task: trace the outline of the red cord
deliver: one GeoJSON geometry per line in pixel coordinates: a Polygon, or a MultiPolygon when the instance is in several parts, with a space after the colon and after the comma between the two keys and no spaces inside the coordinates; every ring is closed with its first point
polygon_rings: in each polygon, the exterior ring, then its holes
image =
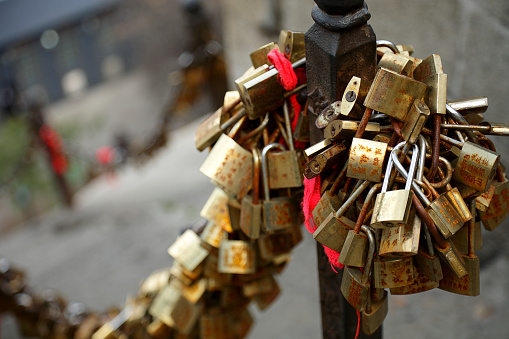
{"type": "Polygon", "coordinates": [[[357,310],[356,313],[357,311],[357,316],[358,320],[357,329],[355,337],[355,339],[357,339],[359,334],[360,328],[361,318],[360,311],[357,310]]]}
{"type": "Polygon", "coordinates": [[[59,134],[47,124],[43,124],[39,130],[39,134],[42,141],[48,148],[51,160],[52,167],[54,172],[60,175],[64,174],[67,168],[67,160],[63,152],[62,147],[62,143],[59,134]]]}

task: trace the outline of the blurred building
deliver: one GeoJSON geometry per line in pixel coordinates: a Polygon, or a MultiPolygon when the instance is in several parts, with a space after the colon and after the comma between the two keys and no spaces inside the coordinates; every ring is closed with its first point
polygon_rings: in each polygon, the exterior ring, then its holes
{"type": "Polygon", "coordinates": [[[52,102],[86,89],[124,72],[133,67],[133,63],[129,36],[119,36],[118,21],[114,20],[116,9],[122,1],[116,0],[46,0],[42,1],[24,0],[0,0],[0,101],[3,110],[8,111],[14,96],[19,91],[48,102],[52,102]]]}

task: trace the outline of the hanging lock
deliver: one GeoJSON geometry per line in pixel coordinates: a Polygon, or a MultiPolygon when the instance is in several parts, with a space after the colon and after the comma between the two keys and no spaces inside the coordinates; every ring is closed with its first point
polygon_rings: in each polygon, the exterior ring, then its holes
{"type": "Polygon", "coordinates": [[[256,262],[255,264],[256,254],[253,245],[248,242],[239,240],[231,240],[223,239],[219,248],[218,272],[222,273],[245,274],[253,274],[256,270],[256,262]]]}
{"type": "Polygon", "coordinates": [[[371,86],[364,102],[364,106],[379,112],[384,113],[398,120],[404,121],[411,106],[416,99],[421,99],[426,91],[426,84],[384,68],[379,69],[371,86]]]}
{"type": "Polygon", "coordinates": [[[362,231],[365,232],[368,238],[369,244],[368,254],[366,260],[366,264],[363,272],[358,268],[345,266],[341,284],[341,292],[350,305],[359,311],[364,311],[371,291],[371,287],[370,276],[372,268],[372,264],[375,251],[375,238],[370,229],[366,226],[362,226],[362,231]]]}
{"type": "Polygon", "coordinates": [[[446,112],[447,82],[447,74],[443,73],[443,69],[441,59],[439,55],[433,54],[422,61],[418,67],[413,71],[414,78],[428,86],[425,94],[424,99],[429,108],[432,113],[445,114],[446,112]]]}
{"type": "Polygon", "coordinates": [[[370,293],[365,310],[362,311],[361,320],[361,325],[362,329],[365,334],[370,335],[374,333],[382,324],[386,317],[388,313],[388,301],[387,292],[383,290],[374,289],[374,293],[370,293]]]}
{"type": "MultiPolygon", "coordinates": [[[[355,135],[359,127],[360,122],[356,121],[338,120],[334,120],[328,124],[324,130],[324,138],[328,139],[337,140],[348,140],[352,139],[355,135]]],[[[364,132],[363,137],[367,139],[371,139],[381,132],[379,123],[372,122],[368,122],[368,123],[364,132]]]]}
{"type": "Polygon", "coordinates": [[[341,143],[335,143],[329,148],[328,148],[317,155],[311,160],[308,162],[304,168],[304,175],[307,179],[311,179],[317,176],[331,168],[335,164],[346,149],[345,145],[341,143]]]}
{"type": "Polygon", "coordinates": [[[358,197],[370,184],[368,181],[364,181],[351,195],[337,211],[330,212],[328,216],[324,219],[317,229],[313,232],[313,238],[325,246],[338,252],[342,250],[344,244],[350,229],[354,227],[354,223],[342,215],[353,205],[353,204],[358,197]]]}
{"type": "Polygon", "coordinates": [[[360,138],[353,138],[349,153],[347,177],[363,180],[368,180],[374,182],[381,182],[383,164],[387,148],[387,144],[360,138]]]}
{"type": "Polygon", "coordinates": [[[240,200],[245,196],[251,187],[252,167],[253,162],[251,153],[239,145],[231,138],[223,133],[212,149],[199,170],[208,177],[218,186],[222,188],[228,193],[240,200]]]}
{"type": "Polygon", "coordinates": [[[359,232],[362,228],[362,224],[366,216],[372,201],[373,197],[380,188],[382,184],[376,184],[371,188],[366,197],[363,205],[357,219],[354,229],[349,231],[345,240],[339,256],[338,261],[343,264],[348,266],[363,267],[365,266],[367,248],[367,238],[359,232]]]}
{"type": "Polygon", "coordinates": [[[261,169],[261,155],[259,149],[252,149],[253,163],[253,181],[252,185],[253,189],[251,195],[246,195],[242,200],[240,220],[240,229],[251,239],[258,239],[262,222],[262,214],[263,206],[259,201],[261,169]]]}
{"type": "Polygon", "coordinates": [[[281,53],[283,53],[286,59],[293,63],[305,57],[305,44],[304,33],[295,31],[287,30],[281,30],[278,41],[279,45],[279,49],[281,53]]]}
{"type": "Polygon", "coordinates": [[[509,213],[509,182],[507,179],[501,183],[499,182],[495,183],[495,187],[492,198],[488,207],[485,212],[480,212],[480,218],[486,230],[492,231],[500,225],[505,218],[509,213]]]}
{"type": "Polygon", "coordinates": [[[269,66],[272,65],[269,60],[268,61],[267,55],[270,51],[274,49],[279,48],[278,44],[273,42],[271,42],[259,48],[250,54],[250,58],[252,62],[252,64],[255,69],[261,66],[265,65],[269,66]]]}
{"type": "Polygon", "coordinates": [[[414,144],[419,136],[430,114],[430,110],[422,100],[415,100],[410,109],[404,122],[401,132],[402,138],[410,144],[414,144]]]}
{"type": "Polygon", "coordinates": [[[406,76],[410,77],[413,69],[413,63],[410,59],[397,54],[389,53],[385,53],[382,57],[378,64],[378,67],[384,68],[406,76]]]}
{"type": "MultiPolygon", "coordinates": [[[[468,224],[468,254],[463,256],[467,273],[466,275],[460,278],[447,266],[443,270],[443,278],[440,282],[439,288],[449,292],[463,295],[476,296],[480,294],[480,262],[479,257],[475,255],[474,241],[475,237],[474,233],[475,231],[475,217],[468,224]]],[[[472,215],[475,215],[475,202],[473,201],[470,208],[472,215]]]]}
{"type": "Polygon", "coordinates": [[[407,225],[412,204],[413,193],[410,189],[413,182],[413,177],[417,163],[419,148],[415,144],[412,155],[412,159],[409,171],[410,175],[406,182],[404,190],[388,191],[387,190],[391,173],[395,157],[397,161],[397,150],[406,142],[402,142],[395,147],[391,153],[387,167],[381,191],[377,196],[373,210],[371,222],[371,227],[380,228],[402,226],[407,225]]]}
{"type": "Polygon", "coordinates": [[[416,255],[418,252],[421,226],[421,220],[418,216],[411,212],[408,223],[403,226],[386,228],[382,229],[380,243],[379,256],[409,256],[416,255]]]}
{"type": "Polygon", "coordinates": [[[374,259],[373,265],[374,269],[374,277],[373,275],[374,286],[378,288],[392,288],[410,285],[414,280],[415,270],[413,264],[413,257],[409,256],[397,258],[393,257],[381,257],[379,256],[374,259]]]}
{"type": "Polygon", "coordinates": [[[224,97],[224,103],[222,107],[218,109],[197,127],[195,138],[195,146],[200,152],[215,143],[222,133],[224,133],[228,128],[232,126],[243,117],[246,113],[245,109],[242,109],[240,103],[240,97],[237,91],[228,91],[224,97]]]}
{"type": "Polygon", "coordinates": [[[261,233],[258,243],[260,258],[267,261],[272,261],[283,255],[288,254],[302,239],[302,234],[300,228],[294,227],[268,233],[261,233]]]}
{"type": "Polygon", "coordinates": [[[263,203],[264,229],[267,232],[286,228],[294,226],[298,224],[298,219],[296,209],[296,204],[295,200],[292,196],[272,198],[270,197],[269,174],[267,157],[270,150],[277,148],[284,151],[282,145],[275,143],[264,146],[262,153],[262,169],[264,193],[265,199],[263,203]]]}
{"type": "Polygon", "coordinates": [[[200,216],[218,225],[230,234],[233,230],[228,205],[229,201],[233,198],[229,198],[228,194],[218,187],[216,187],[213,191],[205,204],[200,212],[200,216]]]}

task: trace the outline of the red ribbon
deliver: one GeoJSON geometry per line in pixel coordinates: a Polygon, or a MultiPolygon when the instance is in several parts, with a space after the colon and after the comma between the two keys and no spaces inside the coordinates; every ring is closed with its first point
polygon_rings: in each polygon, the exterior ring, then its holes
{"type": "Polygon", "coordinates": [[[43,124],[39,130],[39,134],[42,141],[46,146],[49,152],[51,164],[54,172],[60,175],[64,174],[67,168],[68,163],[66,158],[62,149],[62,143],[59,134],[47,124],[43,124]]]}

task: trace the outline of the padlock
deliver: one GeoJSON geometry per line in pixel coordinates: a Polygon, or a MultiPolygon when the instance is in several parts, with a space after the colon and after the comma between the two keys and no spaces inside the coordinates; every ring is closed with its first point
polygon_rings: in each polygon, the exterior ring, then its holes
{"type": "Polygon", "coordinates": [[[410,77],[412,72],[413,67],[413,63],[410,59],[397,54],[389,53],[385,53],[380,60],[377,67],[382,67],[393,71],[402,75],[410,77]]]}
{"type": "Polygon", "coordinates": [[[379,68],[364,102],[364,106],[379,112],[384,113],[398,120],[404,121],[411,106],[416,99],[421,99],[426,91],[427,86],[423,83],[384,68],[379,68]]]}
{"type": "Polygon", "coordinates": [[[278,42],[279,44],[279,49],[289,61],[293,63],[305,57],[305,50],[304,33],[288,30],[282,30],[280,33],[278,42]]]}
{"type": "Polygon", "coordinates": [[[198,304],[194,304],[190,302],[185,298],[181,296],[177,301],[174,307],[171,312],[171,316],[174,320],[174,324],[173,326],[177,331],[187,335],[191,333],[201,314],[201,310],[204,305],[198,304]]]}
{"type": "Polygon", "coordinates": [[[494,177],[499,163],[500,155],[494,152],[484,148],[469,141],[464,143],[456,165],[454,170],[453,179],[477,190],[483,192],[488,188],[494,177]]]}
{"type": "Polygon", "coordinates": [[[395,147],[391,153],[387,167],[384,180],[381,191],[377,196],[373,210],[371,222],[371,226],[375,228],[380,228],[402,226],[407,224],[409,218],[413,193],[410,189],[413,181],[413,177],[417,163],[417,159],[419,147],[415,144],[409,171],[410,175],[406,182],[404,190],[387,191],[389,181],[395,157],[397,161],[397,150],[406,142],[402,142],[395,147]]]}
{"type": "MultiPolygon", "coordinates": [[[[460,230],[450,237],[451,241],[453,242],[455,246],[461,254],[466,255],[468,254],[469,236],[469,227],[464,226],[460,230]]],[[[474,225],[474,250],[476,251],[481,249],[483,244],[481,232],[481,222],[476,221],[474,225]]]]}
{"type": "Polygon", "coordinates": [[[475,201],[472,201],[470,210],[474,217],[468,224],[468,254],[463,257],[467,273],[466,275],[460,278],[446,266],[443,270],[444,277],[440,281],[439,288],[449,292],[463,295],[476,296],[480,294],[480,264],[479,257],[475,255],[474,245],[475,219],[475,201]]]}
{"type": "Polygon", "coordinates": [[[340,208],[336,211],[330,212],[328,215],[314,232],[313,235],[314,239],[324,245],[338,252],[340,252],[346,239],[350,227],[353,228],[353,222],[343,216],[343,215],[352,205],[361,193],[369,186],[370,182],[364,181],[350,196],[340,208]]]}
{"type": "Polygon", "coordinates": [[[383,257],[377,256],[373,262],[373,267],[374,271],[373,278],[374,286],[377,288],[392,288],[404,286],[411,284],[414,281],[415,271],[413,263],[413,257],[409,256],[397,258],[395,257],[383,257]]]}
{"type": "Polygon", "coordinates": [[[250,80],[251,80],[268,71],[270,66],[266,64],[262,64],[262,65],[256,68],[252,67],[249,68],[242,76],[235,80],[235,85],[237,90],[243,102],[244,101],[242,98],[246,96],[245,91],[244,84],[250,80]]]}
{"type": "Polygon", "coordinates": [[[274,144],[270,149],[275,148],[279,148],[280,152],[270,152],[267,156],[269,187],[270,189],[289,188],[301,187],[303,184],[303,169],[301,165],[301,161],[299,155],[294,147],[287,104],[286,102],[284,105],[284,111],[286,127],[286,131],[284,135],[288,137],[289,150],[288,151],[280,144],[274,144]]]}
{"type": "Polygon", "coordinates": [[[443,69],[441,59],[439,55],[434,54],[423,60],[421,64],[415,69],[413,75],[415,80],[420,81],[428,86],[425,94],[424,99],[429,108],[432,113],[442,114],[446,113],[447,80],[447,74],[443,73],[443,69]]]}
{"type": "Polygon", "coordinates": [[[309,143],[310,141],[309,119],[308,106],[308,102],[307,100],[303,110],[299,113],[298,117],[293,136],[294,140],[305,143],[309,143]]]}
{"type": "Polygon", "coordinates": [[[335,143],[332,147],[328,148],[314,157],[313,159],[308,162],[304,168],[304,176],[309,179],[311,179],[317,176],[331,168],[335,164],[336,164],[343,153],[346,149],[345,145],[341,143],[335,143]]]}
{"type": "Polygon", "coordinates": [[[406,119],[401,130],[401,134],[403,139],[409,143],[414,144],[419,136],[423,127],[427,120],[430,114],[430,110],[422,100],[415,100],[407,115],[406,119]]]}
{"type": "Polygon", "coordinates": [[[359,77],[353,76],[347,85],[342,97],[340,107],[340,114],[347,117],[361,119],[362,117],[362,110],[356,107],[356,101],[358,97],[362,80],[359,77]]]}
{"type": "Polygon", "coordinates": [[[383,164],[387,148],[387,144],[360,138],[353,138],[349,153],[347,176],[348,177],[375,182],[381,182],[383,164]]]}
{"type": "Polygon", "coordinates": [[[206,243],[215,248],[219,248],[219,246],[221,242],[224,237],[224,232],[225,232],[224,228],[212,221],[208,221],[200,236],[201,239],[206,243]]]}
{"type": "Polygon", "coordinates": [[[380,242],[379,255],[382,256],[407,256],[416,255],[418,251],[421,227],[421,220],[415,213],[411,212],[408,223],[403,226],[386,228],[382,229],[380,242]]]}
{"type": "Polygon", "coordinates": [[[489,205],[485,212],[480,212],[480,218],[486,230],[492,231],[502,222],[509,213],[509,182],[507,179],[503,182],[498,182],[494,183],[495,187],[493,195],[489,205]]]}
{"type": "Polygon", "coordinates": [[[188,271],[193,272],[203,261],[209,253],[207,250],[201,247],[201,240],[199,236],[193,231],[188,229],[170,246],[167,253],[171,256],[181,265],[188,271]]]}
{"type": "Polygon", "coordinates": [[[372,263],[375,251],[375,240],[374,236],[369,228],[362,225],[362,229],[368,237],[369,245],[368,254],[366,260],[366,264],[363,272],[358,268],[345,266],[341,284],[341,292],[350,305],[359,311],[365,310],[366,306],[371,290],[370,276],[372,268],[372,263]]]}
{"type": "Polygon", "coordinates": [[[179,290],[177,285],[173,284],[168,285],[163,287],[158,293],[151,304],[148,313],[165,324],[170,327],[174,327],[174,320],[171,315],[172,311],[180,298],[181,298],[180,290],[179,290]]]}
{"type": "Polygon", "coordinates": [[[459,191],[457,187],[452,187],[449,182],[452,175],[452,167],[448,161],[445,158],[439,157],[439,161],[445,164],[448,171],[447,175],[445,175],[440,167],[438,167],[438,173],[442,181],[446,180],[447,184],[445,185],[446,191],[443,195],[447,198],[453,208],[457,213],[463,222],[463,223],[467,222],[472,219],[472,216],[469,208],[465,202],[459,191]]]}
{"type": "Polygon", "coordinates": [[[250,152],[240,146],[231,138],[223,133],[212,149],[204,162],[200,167],[200,171],[207,176],[218,186],[236,198],[240,200],[245,196],[251,187],[252,167],[252,156],[250,152]]]}
{"type": "MultiPolygon", "coordinates": [[[[423,227],[422,229],[424,233],[425,237],[424,237],[427,250],[424,250],[424,248],[419,249],[418,253],[413,257],[414,261],[414,265],[416,269],[416,273],[423,276],[428,279],[437,283],[433,288],[438,287],[438,282],[443,278],[442,268],[439,257],[435,254],[435,250],[431,239],[431,235],[427,227],[423,227]]],[[[434,284],[427,283],[425,279],[419,279],[420,282],[416,282],[417,284],[422,283],[424,284],[423,288],[430,287],[434,284]]]]}
{"type": "Polygon", "coordinates": [[[226,239],[221,242],[219,249],[218,272],[224,273],[245,274],[253,274],[256,270],[256,253],[252,244],[245,241],[237,240],[226,240],[226,239]]]}
{"type": "Polygon", "coordinates": [[[387,292],[384,290],[380,293],[370,293],[366,308],[362,313],[361,320],[361,325],[362,329],[365,334],[370,335],[374,333],[382,324],[386,317],[388,313],[388,301],[387,292]],[[381,296],[377,295],[381,294],[381,296]]]}
{"type": "Polygon", "coordinates": [[[346,195],[339,192],[340,185],[346,174],[347,164],[345,164],[338,175],[335,178],[332,185],[329,190],[324,191],[319,201],[315,207],[312,212],[312,217],[311,221],[313,225],[317,227],[321,225],[324,220],[329,216],[329,214],[333,213],[339,209],[343,203],[346,195]]]}
{"type": "Polygon", "coordinates": [[[209,311],[209,313],[201,315],[199,320],[200,334],[200,338],[219,339],[234,339],[235,337],[233,333],[233,323],[232,318],[229,314],[221,312],[214,314],[209,311]]]}
{"type": "Polygon", "coordinates": [[[262,294],[269,293],[276,288],[277,283],[274,278],[272,274],[267,274],[261,278],[253,280],[243,285],[242,290],[245,297],[251,298],[258,295],[262,294]]]}
{"type": "Polygon", "coordinates": [[[324,128],[330,123],[335,120],[339,118],[341,114],[341,101],[336,101],[329,105],[324,108],[318,115],[315,121],[315,125],[318,129],[322,129],[324,128]]]}
{"type": "Polygon", "coordinates": [[[251,239],[258,239],[262,223],[262,213],[263,205],[259,202],[261,167],[261,155],[259,149],[252,149],[253,163],[253,172],[252,195],[246,195],[242,201],[240,220],[240,229],[251,239]]]}
{"type": "Polygon", "coordinates": [[[338,259],[339,262],[347,266],[364,267],[366,258],[367,248],[367,238],[359,232],[362,228],[362,224],[366,216],[372,201],[374,195],[380,190],[381,184],[375,184],[370,190],[366,196],[361,210],[358,216],[354,229],[349,231],[345,240],[338,259]]]}
{"type": "Polygon", "coordinates": [[[230,91],[225,94],[223,106],[217,110],[198,126],[195,136],[195,146],[200,152],[215,143],[222,133],[234,124],[246,114],[245,109],[242,109],[240,103],[240,97],[237,91],[230,91]]]}
{"type": "Polygon", "coordinates": [[[273,42],[271,42],[267,44],[263,46],[262,46],[250,54],[250,58],[252,62],[252,64],[255,69],[263,65],[267,65],[270,66],[271,64],[267,57],[267,55],[271,50],[279,48],[278,44],[273,42]]]}
{"type": "Polygon", "coordinates": [[[228,207],[228,203],[231,198],[220,188],[216,186],[205,204],[200,212],[200,216],[218,225],[222,228],[229,233],[233,232],[230,215],[228,207]]]}
{"type": "MultiPolygon", "coordinates": [[[[356,121],[338,120],[334,120],[328,124],[324,130],[324,137],[335,140],[348,140],[352,139],[355,135],[359,127],[360,123],[356,121]]],[[[370,139],[376,136],[381,131],[379,123],[369,121],[364,132],[363,137],[367,139],[370,139]]]]}
{"type": "Polygon", "coordinates": [[[258,243],[260,258],[267,261],[274,261],[279,257],[290,252],[302,239],[302,234],[300,228],[294,227],[268,233],[261,233],[258,243]]]}
{"type": "Polygon", "coordinates": [[[419,293],[431,290],[439,286],[439,282],[430,279],[416,270],[414,279],[412,283],[408,285],[403,286],[390,289],[391,295],[406,295],[419,293]]]}
{"type": "Polygon", "coordinates": [[[296,209],[296,203],[294,197],[290,196],[284,197],[271,198],[270,194],[268,166],[267,161],[267,154],[274,148],[284,149],[280,144],[274,143],[264,147],[262,151],[262,166],[264,194],[265,198],[263,205],[263,214],[264,222],[263,227],[266,232],[292,227],[298,224],[298,219],[296,209]]]}

